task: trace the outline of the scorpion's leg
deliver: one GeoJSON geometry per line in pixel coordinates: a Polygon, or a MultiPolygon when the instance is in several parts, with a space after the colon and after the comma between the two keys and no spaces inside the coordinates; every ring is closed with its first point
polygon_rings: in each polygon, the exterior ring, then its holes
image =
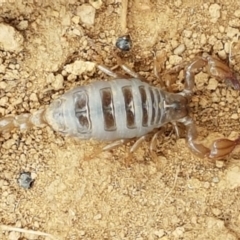
{"type": "Polygon", "coordinates": [[[128,66],[124,64],[122,64],[120,65],[123,70],[131,76],[135,78],[141,79],[142,77],[128,66]]]}
{"type": "Polygon", "coordinates": [[[137,139],[130,149],[130,153],[131,153],[137,150],[142,142],[146,139],[146,135],[143,136],[137,139]]]}
{"type": "MultiPolygon", "coordinates": [[[[116,73],[106,67],[102,65],[97,65],[98,69],[105,73],[107,75],[112,77],[116,79],[119,78],[125,78],[124,76],[118,73],[116,73]]],[[[131,76],[135,78],[137,78],[143,80],[141,76],[135,72],[128,66],[124,64],[119,60],[118,61],[118,65],[127,73],[131,76]]]]}
{"type": "Polygon", "coordinates": [[[114,72],[106,67],[102,65],[97,65],[97,68],[101,71],[107,75],[112,77],[116,79],[118,78],[122,78],[123,76],[119,74],[114,72]]]}
{"type": "Polygon", "coordinates": [[[107,151],[112,149],[125,143],[130,140],[128,139],[119,139],[121,140],[117,140],[109,144],[102,148],[103,151],[107,151]]]}
{"type": "MultiPolygon", "coordinates": [[[[103,151],[105,151],[109,150],[114,149],[114,148],[124,144],[133,140],[134,139],[119,139],[121,140],[117,140],[109,144],[102,148],[103,151]]],[[[133,145],[131,147],[129,152],[132,153],[137,150],[142,142],[145,141],[148,136],[149,135],[145,135],[137,139],[133,145]]]]}
{"type": "Polygon", "coordinates": [[[92,154],[91,154],[87,156],[85,156],[85,160],[87,160],[87,161],[92,159],[96,157],[104,151],[108,151],[113,149],[127,142],[127,140],[123,139],[119,139],[121,140],[117,140],[108,144],[103,147],[98,148],[98,147],[95,148],[92,154]]]}
{"type": "MultiPolygon", "coordinates": [[[[166,76],[165,71],[163,74],[160,74],[160,73],[163,69],[165,65],[165,63],[167,59],[167,55],[166,51],[152,51],[153,55],[153,71],[156,78],[162,89],[165,89],[166,87],[166,76]]],[[[167,74],[168,72],[168,71],[166,72],[167,74]]]]}
{"type": "Polygon", "coordinates": [[[132,68],[125,64],[123,62],[120,57],[119,58],[116,54],[115,57],[117,61],[117,65],[121,67],[125,72],[134,78],[141,79],[139,80],[146,81],[142,76],[135,72],[132,68]]]}
{"type": "Polygon", "coordinates": [[[116,55],[117,62],[120,67],[128,74],[134,78],[140,79],[140,80],[144,81],[143,77],[137,73],[130,67],[123,63],[121,59],[117,56],[116,55]]]}
{"type": "Polygon", "coordinates": [[[190,117],[187,117],[182,120],[182,123],[186,126],[187,134],[187,142],[188,146],[193,153],[198,156],[202,158],[207,157],[211,159],[220,159],[225,157],[231,153],[235,148],[238,145],[240,145],[240,137],[234,140],[230,140],[225,138],[216,140],[213,142],[210,148],[205,147],[202,143],[197,143],[197,132],[196,127],[193,121],[190,117]]]}
{"type": "MultiPolygon", "coordinates": [[[[133,139],[119,139],[121,140],[117,140],[109,144],[102,148],[103,151],[110,150],[116,147],[126,143],[132,140],[133,139]]],[[[130,149],[130,153],[134,152],[139,146],[146,138],[146,136],[141,136],[143,137],[138,138],[135,142],[130,149]]]]}
{"type": "Polygon", "coordinates": [[[154,134],[151,140],[150,145],[150,152],[152,153],[155,148],[156,150],[156,142],[158,138],[159,135],[163,132],[163,128],[162,128],[154,134]]]}

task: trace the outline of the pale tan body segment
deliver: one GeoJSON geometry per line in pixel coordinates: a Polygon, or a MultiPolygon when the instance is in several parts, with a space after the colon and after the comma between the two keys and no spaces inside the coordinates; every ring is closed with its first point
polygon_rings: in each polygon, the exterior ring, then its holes
{"type": "MultiPolygon", "coordinates": [[[[217,59],[210,56],[198,57],[185,67],[185,86],[183,91],[179,93],[170,93],[141,81],[140,76],[124,65],[121,67],[133,77],[128,79],[116,74],[103,66],[99,66],[100,70],[116,79],[109,81],[97,81],[89,85],[75,88],[67,92],[54,101],[47,107],[32,114],[24,114],[14,117],[10,116],[0,119],[0,132],[10,131],[14,128],[27,129],[33,126],[37,126],[48,125],[56,131],[68,136],[76,137],[80,139],[94,139],[104,141],[111,141],[111,143],[102,149],[107,150],[120,144],[126,140],[134,138],[138,138],[137,142],[133,145],[130,151],[134,151],[147,134],[157,129],[170,122],[175,123],[179,122],[184,124],[186,128],[186,139],[189,149],[196,155],[200,157],[207,157],[211,159],[217,159],[222,158],[231,153],[240,142],[240,137],[233,141],[226,139],[220,139],[213,142],[211,147],[208,148],[201,144],[197,143],[197,130],[195,124],[189,115],[188,104],[193,93],[195,71],[205,67],[211,76],[220,80],[224,80],[231,84],[233,88],[239,90],[240,84],[229,67],[217,59]]],[[[152,150],[153,140],[150,147],[152,150]]],[[[157,135],[152,138],[155,139],[157,135]]]]}

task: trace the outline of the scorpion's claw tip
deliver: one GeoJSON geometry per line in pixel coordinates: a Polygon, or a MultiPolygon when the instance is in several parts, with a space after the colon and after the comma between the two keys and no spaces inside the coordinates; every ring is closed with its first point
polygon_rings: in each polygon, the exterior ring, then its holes
{"type": "Polygon", "coordinates": [[[238,78],[234,76],[235,77],[228,78],[225,80],[227,85],[231,86],[232,88],[236,90],[240,90],[240,82],[238,78]]]}

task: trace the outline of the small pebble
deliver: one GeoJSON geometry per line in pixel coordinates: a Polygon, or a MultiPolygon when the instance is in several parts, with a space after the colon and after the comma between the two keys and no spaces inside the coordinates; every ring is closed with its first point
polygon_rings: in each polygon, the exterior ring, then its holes
{"type": "Polygon", "coordinates": [[[222,213],[220,209],[214,208],[213,207],[212,212],[215,216],[218,216],[222,213]]]}
{"type": "Polygon", "coordinates": [[[217,86],[218,86],[218,82],[215,78],[211,78],[209,81],[207,88],[209,90],[216,90],[217,86]]]}
{"type": "Polygon", "coordinates": [[[203,34],[205,33],[201,34],[200,38],[200,42],[202,45],[206,44],[207,40],[207,38],[205,34],[203,34]]]}
{"type": "Polygon", "coordinates": [[[64,80],[62,75],[61,74],[57,74],[55,77],[55,79],[51,85],[53,86],[54,90],[59,90],[63,88],[63,86],[64,80]]]}
{"type": "Polygon", "coordinates": [[[174,54],[177,55],[181,55],[185,50],[186,49],[184,44],[180,44],[177,48],[174,49],[174,54]]]}
{"type": "Polygon", "coordinates": [[[178,239],[183,237],[184,231],[185,231],[184,227],[177,227],[172,233],[174,237],[178,239]]]}
{"type": "Polygon", "coordinates": [[[87,233],[85,231],[81,230],[78,232],[80,236],[83,236],[87,233]]]}
{"type": "Polygon", "coordinates": [[[214,183],[218,183],[219,182],[219,178],[217,177],[213,177],[212,182],[214,183]]]}
{"type": "Polygon", "coordinates": [[[36,102],[38,101],[38,98],[36,93],[31,93],[30,97],[29,98],[31,101],[36,102]]]}
{"type": "Polygon", "coordinates": [[[19,182],[20,187],[22,187],[26,189],[29,189],[32,185],[34,181],[35,180],[31,177],[31,173],[29,172],[22,172],[19,177],[18,180],[18,184],[19,182]]]}
{"type": "Polygon", "coordinates": [[[224,162],[219,160],[217,160],[216,163],[216,167],[218,168],[222,168],[224,166],[224,162]]]}
{"type": "Polygon", "coordinates": [[[235,114],[232,114],[230,118],[235,120],[239,119],[239,117],[237,113],[233,113],[235,114]]]}
{"type": "Polygon", "coordinates": [[[183,34],[186,38],[190,38],[192,35],[192,31],[188,30],[184,30],[183,33],[183,34]]]}
{"type": "Polygon", "coordinates": [[[22,35],[11,26],[3,23],[0,23],[0,49],[5,50],[3,51],[19,52],[23,49],[23,45],[24,39],[22,35]]]}
{"type": "Polygon", "coordinates": [[[66,72],[70,73],[76,76],[79,75],[80,75],[86,72],[90,72],[94,70],[96,65],[96,63],[91,62],[87,61],[77,60],[76,61],[70,64],[67,64],[64,69],[65,71],[66,69],[66,72]]]}
{"type": "Polygon", "coordinates": [[[7,96],[3,96],[0,100],[0,106],[4,106],[2,107],[6,106],[6,105],[8,102],[8,97],[7,96]]]}
{"type": "Polygon", "coordinates": [[[21,236],[20,232],[12,231],[9,233],[8,239],[11,240],[19,240],[21,236]]]}
{"type": "Polygon", "coordinates": [[[203,186],[205,187],[203,188],[209,189],[210,185],[210,183],[208,182],[204,182],[203,186]]]}
{"type": "Polygon", "coordinates": [[[83,23],[87,25],[94,25],[95,19],[95,15],[96,11],[94,7],[88,4],[83,4],[77,8],[77,13],[76,13],[80,18],[83,23]]]}
{"type": "Polygon", "coordinates": [[[234,12],[234,16],[238,18],[240,18],[240,9],[238,9],[234,12]]]}
{"type": "Polygon", "coordinates": [[[219,52],[218,50],[218,55],[221,59],[225,60],[227,58],[227,54],[226,54],[225,50],[220,50],[219,52]]]}
{"type": "MultiPolygon", "coordinates": [[[[227,26],[226,35],[227,37],[231,39],[233,39],[233,37],[239,34],[239,29],[238,28],[228,27],[227,26]]],[[[229,43],[224,43],[227,44],[229,45],[229,43]]]]}
{"type": "Polygon", "coordinates": [[[155,235],[159,238],[163,237],[164,235],[164,231],[165,230],[162,229],[154,231],[154,235],[155,235]]]}
{"type": "Polygon", "coordinates": [[[102,5],[102,0],[89,0],[89,3],[96,9],[100,9],[102,5]]]}
{"type": "Polygon", "coordinates": [[[182,59],[183,58],[177,55],[171,55],[169,58],[169,64],[173,65],[177,65],[177,64],[181,63],[182,59]]]}
{"type": "Polygon", "coordinates": [[[75,17],[71,17],[73,18],[71,19],[73,23],[78,24],[80,20],[80,17],[78,16],[73,16],[75,17]]]}
{"type": "Polygon", "coordinates": [[[10,139],[6,141],[2,144],[2,148],[7,149],[11,149],[14,144],[15,144],[15,140],[14,139],[10,139]]]}
{"type": "Polygon", "coordinates": [[[216,4],[211,4],[209,8],[209,12],[211,19],[210,21],[214,23],[216,23],[220,17],[221,15],[220,11],[221,7],[220,5],[216,4]]]}
{"type": "Polygon", "coordinates": [[[18,26],[17,24],[17,29],[19,30],[23,30],[22,31],[27,29],[28,27],[28,21],[26,20],[21,20],[23,21],[19,22],[18,26]]]}
{"type": "Polygon", "coordinates": [[[5,73],[6,71],[6,66],[2,64],[0,64],[0,73],[5,73]]]}
{"type": "Polygon", "coordinates": [[[100,214],[96,214],[98,215],[95,215],[93,219],[96,220],[100,220],[102,217],[102,215],[100,214]]]}

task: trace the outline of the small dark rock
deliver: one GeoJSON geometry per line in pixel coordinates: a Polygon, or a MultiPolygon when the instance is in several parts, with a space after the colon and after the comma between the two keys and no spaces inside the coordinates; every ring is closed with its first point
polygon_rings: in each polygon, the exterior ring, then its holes
{"type": "Polygon", "coordinates": [[[130,50],[132,46],[132,42],[130,36],[131,35],[125,35],[120,37],[119,37],[116,42],[116,47],[123,51],[128,51],[130,50]]]}
{"type": "Polygon", "coordinates": [[[18,180],[18,182],[21,188],[22,187],[27,189],[31,188],[32,185],[34,181],[34,179],[32,179],[31,174],[30,172],[22,172],[19,177],[18,180]]]}

